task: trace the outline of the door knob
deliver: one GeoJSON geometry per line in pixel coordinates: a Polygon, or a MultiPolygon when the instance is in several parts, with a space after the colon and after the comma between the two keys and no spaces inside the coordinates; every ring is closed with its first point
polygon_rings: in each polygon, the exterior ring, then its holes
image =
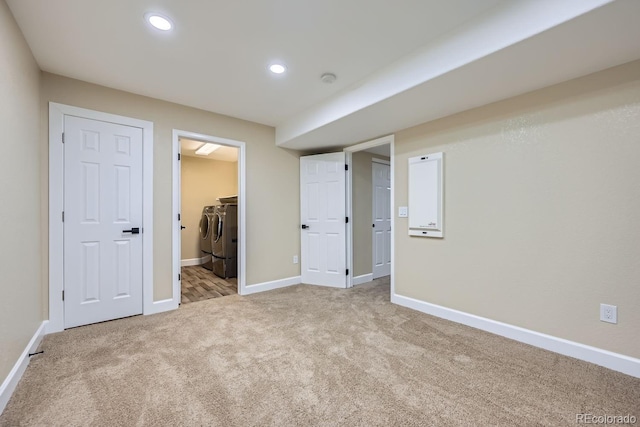
{"type": "Polygon", "coordinates": [[[307,229],[310,228],[308,225],[302,224],[301,228],[303,229],[307,229]]]}
{"type": "Polygon", "coordinates": [[[181,230],[186,228],[186,226],[181,226],[181,228],[180,226],[181,230]]]}
{"type": "Polygon", "coordinates": [[[122,233],[140,234],[140,229],[137,227],[136,227],[129,230],[123,230],[122,233]]]}

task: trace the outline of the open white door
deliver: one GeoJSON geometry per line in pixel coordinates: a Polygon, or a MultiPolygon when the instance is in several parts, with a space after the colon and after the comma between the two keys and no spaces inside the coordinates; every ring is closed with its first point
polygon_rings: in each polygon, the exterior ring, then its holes
{"type": "Polygon", "coordinates": [[[372,240],[373,250],[373,279],[385,276],[390,275],[391,269],[391,205],[390,194],[391,186],[390,165],[379,163],[374,161],[372,164],[372,174],[373,192],[372,196],[373,216],[372,240]]]}
{"type": "Polygon", "coordinates": [[[345,288],[347,283],[346,256],[346,204],[345,199],[346,183],[345,156],[343,152],[300,157],[301,204],[301,283],[345,288]]]}

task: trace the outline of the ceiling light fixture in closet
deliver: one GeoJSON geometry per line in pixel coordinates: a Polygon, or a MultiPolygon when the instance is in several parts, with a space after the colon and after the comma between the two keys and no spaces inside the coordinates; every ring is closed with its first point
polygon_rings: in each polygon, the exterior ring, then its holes
{"type": "Polygon", "coordinates": [[[204,156],[208,155],[222,146],[219,145],[210,143],[204,143],[202,146],[195,151],[195,154],[204,156]]]}

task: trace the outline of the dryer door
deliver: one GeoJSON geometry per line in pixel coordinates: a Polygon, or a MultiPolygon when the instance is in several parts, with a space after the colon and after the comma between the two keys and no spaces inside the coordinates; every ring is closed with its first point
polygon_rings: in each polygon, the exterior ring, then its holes
{"type": "Polygon", "coordinates": [[[201,239],[206,239],[209,235],[209,220],[207,215],[203,213],[203,214],[201,218],[199,226],[201,239]]]}
{"type": "Polygon", "coordinates": [[[213,220],[211,226],[212,230],[211,231],[212,254],[217,257],[224,257],[223,238],[222,240],[224,221],[224,214],[220,212],[216,212],[213,216],[213,220]]]}

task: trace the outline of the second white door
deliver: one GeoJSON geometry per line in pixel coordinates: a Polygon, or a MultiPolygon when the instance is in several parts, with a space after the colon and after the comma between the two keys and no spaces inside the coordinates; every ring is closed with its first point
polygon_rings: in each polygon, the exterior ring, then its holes
{"type": "Polygon", "coordinates": [[[346,287],[346,210],[345,187],[346,177],[344,152],[300,157],[301,205],[301,279],[303,283],[336,287],[346,287]]]}
{"type": "Polygon", "coordinates": [[[373,279],[389,275],[391,271],[391,218],[390,195],[391,176],[390,175],[390,165],[374,162],[372,164],[372,177],[373,187],[372,202],[373,210],[372,215],[373,223],[372,234],[373,256],[373,279]]]}
{"type": "Polygon", "coordinates": [[[72,116],[64,116],[64,153],[64,327],[66,328],[129,316],[142,313],[142,129],[134,127],[72,116]]]}

